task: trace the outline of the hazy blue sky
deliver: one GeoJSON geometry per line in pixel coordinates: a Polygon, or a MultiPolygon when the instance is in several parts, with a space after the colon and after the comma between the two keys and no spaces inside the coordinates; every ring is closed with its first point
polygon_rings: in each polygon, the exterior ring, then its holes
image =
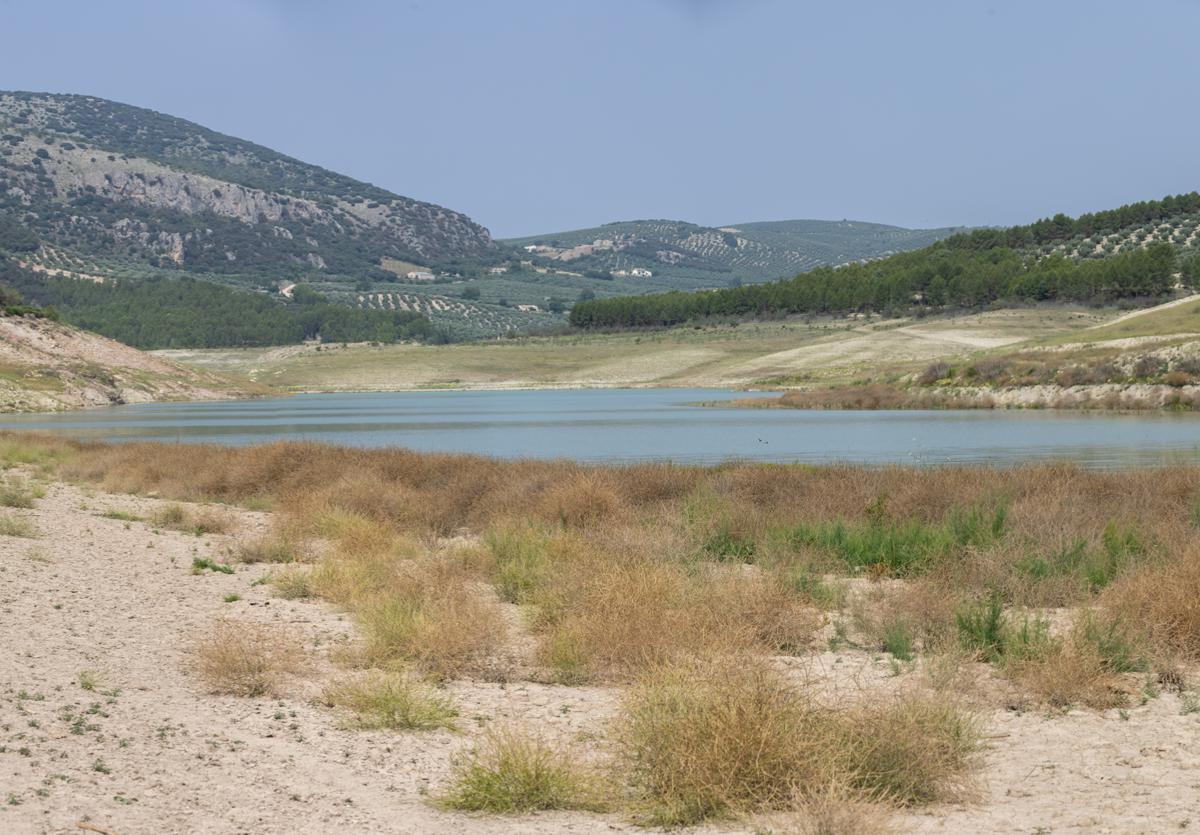
{"type": "Polygon", "coordinates": [[[1200,188],[1200,107],[1200,3],[1195,0],[1085,1],[805,2],[781,0],[526,0],[385,2],[266,0],[183,2],[0,0],[0,88],[93,94],[177,115],[405,194],[466,212],[500,236],[530,234],[633,218],[664,217],[714,224],[788,218],[851,218],[916,226],[1017,223],[1062,210],[1073,213],[1200,188]]]}

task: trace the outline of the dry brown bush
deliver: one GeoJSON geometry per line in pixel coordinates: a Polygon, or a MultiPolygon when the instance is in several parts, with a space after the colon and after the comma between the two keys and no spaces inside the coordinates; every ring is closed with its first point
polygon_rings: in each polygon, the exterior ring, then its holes
{"type": "Polygon", "coordinates": [[[498,674],[492,654],[506,639],[506,624],[496,603],[468,579],[460,565],[444,559],[427,557],[400,563],[382,590],[351,601],[351,606],[365,636],[365,658],[371,663],[383,666],[397,661],[411,664],[432,676],[445,677],[485,671],[492,676],[498,674]]]}
{"type": "Polygon", "coordinates": [[[277,694],[284,677],[301,672],[305,662],[304,653],[299,643],[279,629],[251,623],[219,620],[212,629],[193,642],[192,651],[195,670],[216,693],[251,697],[277,694]]]}
{"type": "Polygon", "coordinates": [[[967,784],[977,735],[972,719],[944,696],[909,694],[883,701],[871,701],[840,711],[815,705],[776,672],[760,663],[721,659],[714,662],[694,662],[650,668],[626,698],[614,732],[620,770],[649,822],[664,825],[692,824],[708,819],[794,809],[830,800],[911,805],[958,797],[967,784]]]}
{"type": "Polygon", "coordinates": [[[1100,599],[1110,610],[1143,627],[1154,650],[1162,656],[1179,655],[1193,661],[1200,660],[1200,548],[1181,548],[1175,557],[1120,578],[1100,599]]]}
{"type": "Polygon", "coordinates": [[[198,534],[227,533],[236,528],[236,521],[228,511],[207,507],[185,507],[179,504],[173,503],[162,506],[152,513],[149,521],[158,527],[198,534]]]}
{"type": "Polygon", "coordinates": [[[1122,677],[1110,669],[1095,648],[1075,641],[1066,640],[1058,642],[1042,653],[1006,664],[1006,672],[1017,685],[1051,707],[1062,708],[1078,705],[1099,709],[1123,706],[1128,702],[1128,692],[1122,688],[1122,677]]]}
{"type": "Polygon", "coordinates": [[[600,472],[592,471],[577,474],[547,488],[538,511],[538,517],[554,519],[567,527],[581,527],[595,522],[613,520],[622,510],[622,500],[600,472]]]}

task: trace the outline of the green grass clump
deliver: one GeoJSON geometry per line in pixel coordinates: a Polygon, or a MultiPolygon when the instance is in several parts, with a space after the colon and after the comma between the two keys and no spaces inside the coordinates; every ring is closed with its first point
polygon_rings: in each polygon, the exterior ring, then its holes
{"type": "Polygon", "coordinates": [[[913,630],[907,623],[901,622],[889,623],[885,628],[882,641],[884,650],[900,661],[911,661],[915,656],[914,639],[913,630]]]}
{"type": "Polygon", "coordinates": [[[136,514],[130,512],[119,510],[107,510],[99,515],[104,518],[130,522],[137,522],[142,521],[142,517],[136,514]]]}
{"type": "Polygon", "coordinates": [[[1005,653],[1008,625],[1002,600],[998,594],[994,594],[985,600],[972,602],[965,605],[957,612],[955,618],[960,640],[963,646],[989,661],[999,660],[1005,653]]]}
{"type": "Polygon", "coordinates": [[[1005,612],[1002,598],[996,593],[984,599],[970,602],[960,607],[955,617],[961,645],[984,660],[994,663],[1026,659],[1043,656],[1054,643],[1050,637],[1048,622],[1041,618],[1026,618],[1018,625],[1013,625],[1005,612]]]}
{"type": "Polygon", "coordinates": [[[1092,592],[1100,591],[1109,585],[1122,571],[1145,555],[1146,545],[1135,530],[1109,523],[1103,532],[1099,548],[1091,548],[1085,540],[1077,539],[1071,545],[1047,555],[1031,555],[1017,563],[1017,570],[1032,580],[1039,581],[1062,576],[1075,575],[1086,588],[1092,592]]]}
{"type": "Polygon", "coordinates": [[[6,467],[18,465],[37,465],[46,467],[60,460],[66,456],[66,449],[58,446],[52,442],[46,443],[26,442],[17,438],[10,437],[0,439],[0,464],[6,467]]]}
{"type": "Polygon", "coordinates": [[[192,562],[192,574],[199,574],[206,570],[228,574],[233,574],[234,570],[231,566],[215,562],[212,559],[204,557],[195,557],[192,562]]]}
{"type": "Polygon", "coordinates": [[[458,712],[449,698],[421,680],[404,673],[372,670],[334,685],[325,691],[325,703],[347,710],[352,716],[354,726],[365,729],[430,730],[440,728],[453,729],[458,712]]]}
{"type": "Polygon", "coordinates": [[[1143,672],[1149,668],[1149,662],[1143,650],[1141,637],[1121,617],[1103,617],[1088,611],[1076,626],[1076,639],[1094,648],[1106,669],[1116,673],[1143,672]]]}
{"type": "Polygon", "coordinates": [[[936,561],[971,546],[980,546],[1003,537],[1008,508],[1001,503],[989,512],[980,508],[954,509],[944,522],[935,524],[917,520],[898,522],[887,518],[879,502],[870,509],[866,523],[850,524],[843,520],[797,525],[785,534],[792,547],[814,547],[835,555],[851,569],[882,569],[894,576],[913,576],[924,572],[936,561]]]}
{"type": "Polygon", "coordinates": [[[720,561],[744,562],[748,563],[753,561],[757,551],[757,542],[752,538],[740,535],[734,531],[733,526],[727,522],[722,522],[706,540],[702,547],[703,552],[708,556],[720,561]]]}
{"type": "Polygon", "coordinates": [[[498,813],[518,813],[535,811],[576,809],[600,811],[605,805],[600,781],[575,760],[566,750],[554,746],[541,739],[512,729],[491,731],[484,740],[456,763],[450,789],[443,799],[445,805],[452,809],[498,813]]]}
{"type": "Polygon", "coordinates": [[[550,561],[547,552],[546,537],[530,527],[506,527],[489,531],[485,539],[495,561],[495,582],[497,590],[502,599],[511,603],[523,603],[531,600],[547,573],[550,561]]]}

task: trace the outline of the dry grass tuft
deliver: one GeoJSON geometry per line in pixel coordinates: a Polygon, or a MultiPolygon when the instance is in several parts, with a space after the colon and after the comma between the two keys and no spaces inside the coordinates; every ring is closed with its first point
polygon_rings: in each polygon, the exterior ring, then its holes
{"type": "Polygon", "coordinates": [[[598,677],[626,678],[644,667],[718,647],[747,646],[752,642],[747,630],[736,632],[720,631],[717,617],[699,604],[694,585],[680,567],[645,557],[609,555],[591,553],[561,568],[539,598],[542,632],[539,659],[554,671],[560,680],[570,683],[598,677]]]}
{"type": "Polygon", "coordinates": [[[273,589],[275,596],[282,599],[295,600],[309,599],[316,596],[312,586],[312,570],[295,566],[289,566],[283,569],[272,572],[267,579],[273,589]]]}
{"type": "Polygon", "coordinates": [[[195,670],[207,683],[214,693],[250,697],[276,695],[285,677],[299,673],[306,663],[304,653],[298,642],[276,628],[242,622],[219,620],[210,631],[196,640],[192,648],[195,670]]]}
{"type": "Polygon", "coordinates": [[[1051,707],[1065,708],[1078,704],[1097,709],[1103,709],[1124,706],[1128,700],[1128,694],[1120,689],[1121,678],[1108,668],[1095,648],[1065,641],[1055,643],[1043,653],[1016,661],[1006,666],[1009,677],[1024,690],[1051,707]]]}
{"type": "Polygon", "coordinates": [[[495,673],[492,655],[506,638],[506,624],[496,602],[465,577],[461,564],[445,559],[426,557],[399,562],[383,587],[373,594],[352,600],[351,607],[365,635],[365,658],[372,663],[386,665],[396,662],[412,663],[425,673],[438,677],[450,677],[472,672],[495,673]]]}
{"type": "Polygon", "coordinates": [[[24,479],[9,478],[0,483],[0,506],[23,509],[29,509],[34,507],[35,499],[40,498],[45,494],[40,488],[32,486],[24,479]]]}
{"type": "Polygon", "coordinates": [[[268,534],[240,542],[237,547],[235,555],[240,562],[251,564],[258,563],[291,563],[299,561],[299,550],[296,543],[287,538],[277,535],[268,534]]]}
{"type": "Polygon", "coordinates": [[[1152,646],[1162,655],[1177,654],[1192,661],[1200,660],[1200,549],[1192,547],[1159,565],[1148,567],[1119,579],[1101,598],[1102,603],[1131,622],[1142,624],[1152,646]]]}
{"type": "Polygon", "coordinates": [[[646,673],[627,698],[615,734],[621,766],[648,821],[658,825],[690,825],[708,818],[792,808],[805,785],[825,785],[832,781],[834,768],[824,754],[818,728],[822,719],[816,710],[778,675],[759,663],[740,669],[731,664],[659,667],[646,673]]]}
{"type": "Polygon", "coordinates": [[[40,536],[40,532],[35,524],[30,520],[24,517],[11,514],[0,514],[0,536],[5,536],[25,538],[36,538],[40,536]]]}
{"type": "Polygon", "coordinates": [[[236,522],[229,513],[212,508],[189,508],[173,503],[157,509],[150,517],[150,522],[157,527],[191,533],[196,535],[228,533],[236,527],[236,522]]]}
{"type": "Polygon", "coordinates": [[[596,522],[613,520],[623,509],[623,503],[616,490],[608,484],[606,478],[601,472],[593,470],[581,473],[553,485],[546,491],[538,516],[554,519],[566,527],[582,527],[596,522]]]}
{"type": "Polygon", "coordinates": [[[448,808],[496,813],[518,813],[535,811],[576,809],[601,811],[608,805],[603,782],[565,749],[521,731],[509,728],[490,731],[482,742],[456,761],[450,788],[442,801],[448,808]]]}
{"type": "Polygon", "coordinates": [[[1131,691],[1129,673],[1146,671],[1149,666],[1144,647],[1144,636],[1120,618],[1109,613],[1084,612],[1077,617],[1071,630],[1064,636],[1051,636],[1040,630],[1026,626],[1017,634],[1027,636],[1015,643],[1002,661],[1002,667],[1016,683],[1039,699],[1052,707],[1063,708],[1079,704],[1099,710],[1126,705],[1131,691]]]}
{"type": "Polygon", "coordinates": [[[756,832],[786,832],[795,835],[886,835],[896,830],[889,824],[890,810],[884,804],[867,802],[857,798],[843,787],[833,786],[826,791],[804,801],[797,812],[767,817],[760,822],[758,818],[754,818],[756,832]]]}
{"type": "Polygon", "coordinates": [[[350,677],[326,689],[324,699],[328,705],[342,708],[352,716],[354,726],[366,729],[429,730],[441,728],[454,729],[458,712],[450,699],[428,684],[409,674],[391,671],[371,670],[350,677]]]}
{"type": "Polygon", "coordinates": [[[917,804],[954,796],[964,783],[976,741],[972,722],[960,709],[936,696],[909,696],[893,702],[867,705],[841,712],[815,705],[778,674],[762,664],[726,661],[662,667],[648,672],[628,696],[615,733],[620,767],[648,821],[660,825],[689,825],[708,819],[794,809],[839,792],[844,800],[867,803],[917,804]]]}
{"type": "Polygon", "coordinates": [[[865,798],[906,806],[929,803],[958,798],[966,792],[973,753],[977,748],[978,732],[973,719],[953,702],[941,696],[922,693],[907,693],[894,698],[867,702],[852,709],[842,716],[838,735],[843,756],[847,757],[848,784],[865,798]]]}

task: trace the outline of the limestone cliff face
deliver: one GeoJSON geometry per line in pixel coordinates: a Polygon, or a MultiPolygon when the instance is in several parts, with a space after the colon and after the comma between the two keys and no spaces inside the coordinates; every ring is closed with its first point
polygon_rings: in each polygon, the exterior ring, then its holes
{"type": "Polygon", "coordinates": [[[377,267],[384,256],[433,265],[494,258],[496,247],[487,230],[455,211],[403,197],[170,116],[90,97],[0,92],[0,209],[16,212],[41,234],[64,246],[168,260],[188,269],[231,273],[270,265],[273,269],[322,270],[352,275],[377,267]]]}

